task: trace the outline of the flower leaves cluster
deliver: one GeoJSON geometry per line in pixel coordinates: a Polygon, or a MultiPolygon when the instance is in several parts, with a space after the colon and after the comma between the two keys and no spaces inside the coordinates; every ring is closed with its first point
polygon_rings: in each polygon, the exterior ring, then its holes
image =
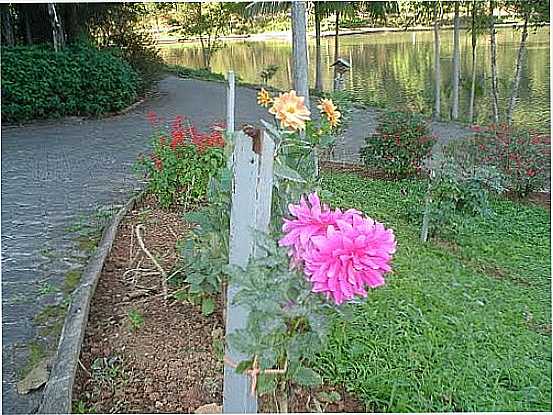
{"type": "Polygon", "coordinates": [[[185,300],[201,304],[202,314],[209,315],[215,310],[215,295],[221,293],[226,281],[224,270],[228,263],[229,230],[230,224],[229,214],[231,205],[230,195],[231,185],[231,174],[229,169],[225,166],[219,169],[217,173],[210,178],[207,194],[207,204],[198,210],[185,213],[184,220],[194,225],[186,240],[179,247],[181,261],[179,265],[181,270],[171,281],[186,286],[177,296],[179,300],[185,300]]]}
{"type": "MultiPolygon", "coordinates": [[[[430,235],[443,234],[449,230],[455,231],[461,229],[468,216],[488,216],[492,214],[490,203],[490,193],[500,194],[506,190],[503,186],[504,178],[500,171],[494,166],[481,163],[475,153],[467,150],[466,141],[460,142],[453,141],[444,147],[441,156],[432,160],[433,168],[430,175],[425,200],[422,207],[426,221],[430,235]]],[[[417,219],[421,218],[421,211],[417,208],[417,219]]]]}
{"type": "Polygon", "coordinates": [[[269,235],[257,235],[257,252],[245,268],[228,267],[229,276],[238,289],[233,301],[249,310],[246,327],[231,334],[229,338],[230,346],[250,357],[238,365],[238,371],[250,370],[258,365],[260,370],[257,381],[257,393],[262,394],[277,390],[277,397],[286,397],[289,381],[309,386],[321,383],[321,377],[307,365],[324,344],[331,314],[337,311],[336,305],[353,298],[353,294],[364,295],[364,284],[376,286],[382,283],[381,273],[389,271],[388,261],[395,247],[393,234],[371,220],[352,210],[343,213],[338,210],[330,212],[327,207],[321,207],[317,195],[311,194],[309,212],[316,223],[312,230],[307,223],[303,231],[293,232],[298,228],[287,219],[284,231],[295,235],[282,238],[282,219],[294,213],[297,219],[307,207],[305,201],[296,206],[289,205],[314,191],[323,196],[316,168],[317,153],[323,148],[332,144],[334,140],[324,138],[332,135],[342,115],[331,100],[320,101],[320,109],[324,116],[318,124],[310,120],[303,99],[291,91],[274,99],[263,89],[258,96],[258,103],[266,107],[273,105],[268,111],[276,116],[277,126],[262,122],[275,143],[273,205],[269,235]],[[350,261],[345,259],[343,272],[336,272],[332,264],[318,266],[325,261],[321,257],[341,261],[339,250],[350,249],[350,261]],[[356,249],[367,252],[368,245],[382,237],[387,247],[370,258],[357,255],[356,249]],[[335,289],[338,280],[352,276],[353,266],[363,268],[364,275],[342,290],[335,289]],[[316,295],[312,291],[322,291],[320,279],[327,276],[326,292],[335,302],[329,302],[323,295],[316,295]],[[295,260],[291,263],[287,248],[277,246],[279,237],[282,245],[291,246],[295,260]],[[326,244],[318,238],[329,238],[326,244]],[[271,373],[263,372],[271,368],[271,373]]]}
{"type": "Polygon", "coordinates": [[[488,127],[474,127],[475,137],[470,140],[466,140],[465,151],[475,156],[479,163],[496,167],[504,177],[504,187],[522,198],[532,192],[542,190],[549,177],[551,164],[550,149],[551,140],[549,135],[521,128],[514,128],[507,125],[492,126],[488,127]]]}
{"type": "Polygon", "coordinates": [[[152,139],[153,153],[148,157],[140,156],[134,167],[137,172],[145,176],[147,183],[147,189],[156,196],[161,206],[168,207],[175,204],[187,207],[204,199],[209,180],[226,161],[225,155],[223,150],[224,144],[220,125],[214,124],[208,133],[200,132],[197,128],[190,124],[183,126],[183,116],[177,116],[171,123],[170,129],[166,128],[158,116],[154,113],[149,113],[148,118],[154,130],[152,139]]]}
{"type": "Polygon", "coordinates": [[[431,135],[427,123],[421,115],[415,113],[390,111],[382,114],[379,119],[379,123],[375,133],[366,138],[366,146],[361,149],[361,157],[368,168],[383,172],[388,175],[398,178],[411,176],[419,172],[424,167],[424,162],[431,152],[433,146],[436,142],[436,138],[431,135]]]}
{"type": "Polygon", "coordinates": [[[251,260],[245,269],[233,266],[227,267],[227,271],[235,284],[240,287],[234,298],[234,303],[245,307],[249,312],[246,328],[238,330],[230,334],[228,340],[232,348],[251,357],[238,366],[240,370],[251,367],[255,355],[261,370],[287,367],[286,372],[282,375],[260,373],[258,378],[257,393],[262,394],[275,390],[279,382],[293,381],[302,385],[311,386],[322,383],[320,376],[306,366],[307,360],[322,348],[327,334],[329,306],[324,303],[322,297],[313,295],[310,291],[310,284],[298,270],[290,270],[287,250],[277,246],[275,237],[257,234],[257,259],[251,260]]]}

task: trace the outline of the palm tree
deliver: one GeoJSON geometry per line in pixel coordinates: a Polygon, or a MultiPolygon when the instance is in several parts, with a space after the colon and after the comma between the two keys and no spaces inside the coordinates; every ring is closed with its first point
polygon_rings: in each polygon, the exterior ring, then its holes
{"type": "Polygon", "coordinates": [[[293,51],[294,87],[299,95],[305,97],[305,103],[309,108],[308,61],[307,30],[306,6],[305,1],[296,1],[292,3],[292,12],[291,16],[292,20],[293,51]]]}
{"type": "Polygon", "coordinates": [[[459,11],[460,3],[459,1],[455,1],[454,10],[454,39],[453,62],[453,86],[452,107],[451,116],[453,120],[457,120],[459,115],[459,93],[460,71],[460,15],[459,11]]]}
{"type": "Polygon", "coordinates": [[[443,10],[442,2],[439,0],[425,2],[415,1],[406,2],[402,6],[409,17],[405,23],[405,30],[409,26],[418,22],[422,22],[426,24],[432,22],[434,35],[434,100],[433,119],[439,119],[441,110],[441,76],[440,53],[441,40],[440,39],[440,27],[443,10]]]}
{"type": "Polygon", "coordinates": [[[434,112],[433,116],[436,120],[440,118],[441,102],[441,75],[440,52],[440,48],[441,44],[440,39],[440,26],[443,9],[440,1],[436,1],[434,4],[434,42],[435,84],[434,93],[435,97],[434,102],[434,112]]]}
{"type": "Polygon", "coordinates": [[[491,67],[492,95],[492,112],[493,120],[494,124],[498,124],[499,120],[498,91],[497,59],[497,45],[496,40],[495,17],[494,12],[495,6],[495,2],[492,0],[490,0],[489,6],[490,22],[490,38],[491,60],[491,67]]]}
{"type": "Polygon", "coordinates": [[[471,124],[474,122],[474,111],[476,87],[476,71],[477,53],[476,49],[478,36],[486,32],[487,30],[485,22],[486,18],[482,12],[481,4],[479,0],[473,0],[471,10],[471,25],[470,29],[471,37],[472,57],[471,78],[471,85],[469,103],[469,113],[468,117],[471,124]]]}
{"type": "Polygon", "coordinates": [[[549,3],[541,0],[517,0],[514,5],[515,12],[523,19],[523,25],[519,47],[517,55],[516,67],[510,94],[507,112],[507,121],[509,125],[512,124],[513,114],[516,103],[521,76],[523,62],[526,50],[526,42],[529,34],[528,29],[529,23],[534,23],[539,25],[549,21],[549,3]]]}

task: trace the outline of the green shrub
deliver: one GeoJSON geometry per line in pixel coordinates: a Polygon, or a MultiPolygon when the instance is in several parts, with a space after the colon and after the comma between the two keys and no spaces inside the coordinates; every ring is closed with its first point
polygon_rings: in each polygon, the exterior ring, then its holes
{"type": "Polygon", "coordinates": [[[524,129],[516,129],[503,125],[486,128],[475,126],[475,137],[470,140],[465,140],[464,152],[472,154],[483,164],[496,167],[503,175],[505,179],[504,187],[521,197],[527,196],[530,192],[542,190],[550,178],[550,136],[524,129]]]}
{"type": "Polygon", "coordinates": [[[381,171],[396,178],[414,175],[422,168],[425,158],[429,156],[436,139],[430,133],[427,124],[422,115],[408,112],[392,112],[384,112],[380,117],[376,132],[370,136],[366,138],[366,146],[361,149],[361,155],[367,167],[381,171]]]}
{"type": "Polygon", "coordinates": [[[89,47],[75,46],[56,52],[43,46],[20,47],[2,48],[2,115],[5,121],[21,121],[38,118],[49,118],[70,115],[94,115],[121,110],[136,100],[139,77],[128,63],[108,52],[89,47]]]}
{"type": "Polygon", "coordinates": [[[149,157],[141,156],[135,165],[135,171],[145,174],[148,184],[148,190],[156,196],[161,206],[168,207],[174,204],[187,206],[205,200],[209,179],[225,164],[224,141],[220,126],[214,125],[209,133],[201,132],[191,125],[182,126],[183,117],[177,116],[172,124],[170,133],[160,124],[155,113],[149,113],[150,121],[156,129],[153,139],[153,154],[149,157]]]}
{"type": "Polygon", "coordinates": [[[465,152],[463,143],[452,142],[445,148],[443,157],[433,167],[424,203],[420,205],[412,205],[413,209],[423,209],[423,228],[421,232],[421,237],[424,241],[428,235],[444,234],[444,227],[458,231],[465,223],[468,217],[475,216],[489,217],[491,215],[490,192],[499,193],[505,191],[502,185],[503,177],[497,168],[479,163],[473,154],[465,152]]]}

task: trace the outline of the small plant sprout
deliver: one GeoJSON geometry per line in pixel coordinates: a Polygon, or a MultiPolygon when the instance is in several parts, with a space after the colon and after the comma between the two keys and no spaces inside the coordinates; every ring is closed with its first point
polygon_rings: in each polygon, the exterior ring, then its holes
{"type": "Polygon", "coordinates": [[[140,312],[134,309],[132,309],[128,311],[128,316],[131,326],[132,330],[137,330],[141,328],[143,326],[144,322],[144,318],[140,312]]]}

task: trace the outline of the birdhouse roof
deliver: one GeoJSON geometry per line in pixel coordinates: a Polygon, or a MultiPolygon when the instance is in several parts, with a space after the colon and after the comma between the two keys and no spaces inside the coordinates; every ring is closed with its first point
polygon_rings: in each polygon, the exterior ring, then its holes
{"type": "Polygon", "coordinates": [[[343,66],[349,68],[351,68],[351,64],[346,60],[342,58],[338,58],[331,66],[343,66]]]}

